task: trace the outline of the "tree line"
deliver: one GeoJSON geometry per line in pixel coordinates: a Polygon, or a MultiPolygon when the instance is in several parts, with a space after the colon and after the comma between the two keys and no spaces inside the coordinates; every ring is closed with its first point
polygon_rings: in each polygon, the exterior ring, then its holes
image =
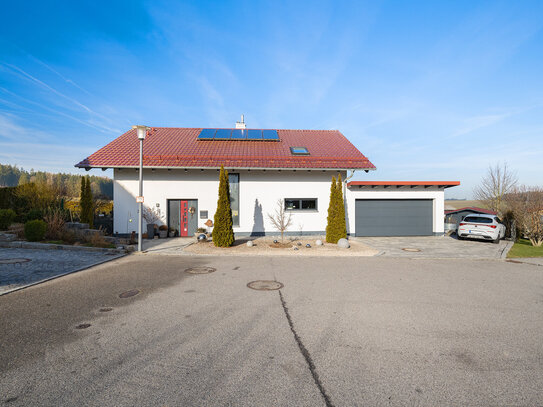
{"type": "MultiPolygon", "coordinates": [[[[32,169],[28,171],[13,165],[4,165],[0,164],[0,187],[14,187],[27,184],[48,185],[53,186],[58,193],[63,197],[72,198],[79,197],[81,184],[81,175],[62,173],[53,173],[41,171],[36,171],[32,169]]],[[[107,199],[111,200],[113,196],[113,183],[110,178],[91,175],[88,178],[93,196],[102,199],[107,199]]]]}

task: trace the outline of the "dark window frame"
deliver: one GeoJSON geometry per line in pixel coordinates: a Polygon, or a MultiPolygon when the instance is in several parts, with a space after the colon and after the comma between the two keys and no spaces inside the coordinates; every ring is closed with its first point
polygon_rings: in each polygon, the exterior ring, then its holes
{"type": "Polygon", "coordinates": [[[292,212],[318,212],[318,198],[284,198],[284,203],[283,203],[285,211],[292,212]],[[315,203],[315,208],[311,208],[307,209],[302,208],[302,201],[314,201],[315,203]],[[299,208],[287,208],[287,201],[298,201],[299,208]]]}

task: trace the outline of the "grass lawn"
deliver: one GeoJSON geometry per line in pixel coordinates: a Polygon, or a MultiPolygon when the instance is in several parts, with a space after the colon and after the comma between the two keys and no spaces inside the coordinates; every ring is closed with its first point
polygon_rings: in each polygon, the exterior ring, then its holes
{"type": "Polygon", "coordinates": [[[543,257],[543,246],[537,247],[532,246],[529,240],[525,239],[521,239],[520,241],[515,243],[506,257],[511,258],[534,257],[543,257]]]}

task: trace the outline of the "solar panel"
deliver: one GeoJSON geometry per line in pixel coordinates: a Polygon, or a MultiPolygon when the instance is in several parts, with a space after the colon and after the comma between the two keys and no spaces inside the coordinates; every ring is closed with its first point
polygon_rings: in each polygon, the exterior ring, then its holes
{"type": "Polygon", "coordinates": [[[250,140],[262,140],[262,130],[250,129],[248,130],[247,131],[247,139],[250,140]]]}
{"type": "Polygon", "coordinates": [[[243,140],[247,139],[247,130],[243,129],[233,129],[232,132],[231,139],[234,140],[243,140]]]}
{"type": "Polygon", "coordinates": [[[199,140],[231,140],[240,141],[244,140],[259,141],[279,141],[277,130],[246,129],[211,129],[202,129],[197,138],[199,140]]]}
{"type": "Polygon", "coordinates": [[[278,133],[277,135],[277,130],[263,130],[263,139],[266,140],[279,140],[278,133]]]}
{"type": "Polygon", "coordinates": [[[219,139],[222,140],[230,139],[230,134],[231,136],[232,129],[217,129],[214,139],[217,140],[219,139]]]}
{"type": "Polygon", "coordinates": [[[202,129],[198,137],[199,140],[212,140],[215,134],[216,130],[217,129],[202,129]]]}

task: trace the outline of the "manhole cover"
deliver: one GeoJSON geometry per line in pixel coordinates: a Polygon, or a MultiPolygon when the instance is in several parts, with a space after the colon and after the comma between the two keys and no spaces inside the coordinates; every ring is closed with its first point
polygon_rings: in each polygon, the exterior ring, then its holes
{"type": "Polygon", "coordinates": [[[77,324],[76,329],[85,329],[91,326],[91,324],[87,323],[83,323],[83,324],[78,325],[77,324]]]}
{"type": "Polygon", "coordinates": [[[273,290],[277,290],[282,288],[285,286],[281,283],[276,281],[268,280],[256,280],[258,281],[253,281],[247,284],[247,288],[248,287],[255,290],[266,290],[264,291],[273,290]]]}
{"type": "Polygon", "coordinates": [[[103,307],[105,308],[101,308],[100,307],[99,312],[109,312],[113,310],[113,308],[109,307],[103,307]]]}
{"type": "Polygon", "coordinates": [[[126,291],[120,294],[119,297],[120,298],[127,298],[132,297],[140,293],[140,291],[136,289],[131,289],[133,290],[126,291]]]}
{"type": "Polygon", "coordinates": [[[28,262],[32,261],[31,260],[26,258],[12,258],[8,259],[0,259],[0,264],[18,264],[28,262]]]}
{"type": "Polygon", "coordinates": [[[416,248],[402,248],[403,251],[412,252],[421,252],[421,250],[416,248]]]}
{"type": "Polygon", "coordinates": [[[216,271],[216,269],[211,267],[193,267],[185,270],[186,273],[195,274],[206,274],[211,273],[216,271]]]}

